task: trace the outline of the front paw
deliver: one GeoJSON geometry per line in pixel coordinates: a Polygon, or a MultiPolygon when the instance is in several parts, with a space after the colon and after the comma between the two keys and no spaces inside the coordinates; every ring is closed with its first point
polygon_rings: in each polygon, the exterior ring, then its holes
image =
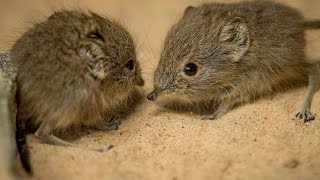
{"type": "Polygon", "coordinates": [[[295,115],[295,117],[299,119],[303,119],[305,123],[306,122],[307,122],[315,119],[315,115],[311,113],[309,109],[305,109],[303,110],[302,110],[295,115]]]}
{"type": "Polygon", "coordinates": [[[96,126],[96,129],[104,131],[117,130],[119,127],[121,123],[121,120],[118,118],[114,117],[106,121],[102,124],[100,126],[96,126]]]}

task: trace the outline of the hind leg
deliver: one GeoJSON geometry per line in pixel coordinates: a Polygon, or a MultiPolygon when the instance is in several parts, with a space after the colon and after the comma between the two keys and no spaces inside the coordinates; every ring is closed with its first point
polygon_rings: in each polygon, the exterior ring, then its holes
{"type": "Polygon", "coordinates": [[[73,147],[77,146],[73,144],[65,141],[57,137],[52,133],[53,131],[52,127],[44,123],[42,124],[41,124],[37,131],[36,130],[35,136],[44,142],[51,145],[65,146],[68,147],[73,147]]]}
{"type": "Polygon", "coordinates": [[[310,111],[313,98],[315,94],[320,88],[320,69],[319,64],[315,65],[315,66],[310,68],[309,75],[309,82],[308,91],[306,96],[301,107],[299,112],[295,115],[297,117],[295,118],[303,119],[305,123],[306,122],[315,119],[315,115],[310,111]]]}
{"type": "Polygon", "coordinates": [[[202,120],[217,120],[221,118],[221,117],[227,113],[233,108],[230,107],[232,106],[227,103],[223,102],[219,105],[219,106],[217,110],[213,113],[209,115],[203,116],[202,115],[202,120]]]}
{"type": "Polygon", "coordinates": [[[104,152],[109,150],[114,146],[112,145],[105,145],[97,149],[94,149],[88,148],[65,141],[57,137],[53,134],[53,130],[52,127],[47,124],[43,123],[38,129],[35,134],[35,136],[44,142],[51,145],[56,145],[60,146],[69,147],[83,148],[92,150],[100,152],[104,152]]]}

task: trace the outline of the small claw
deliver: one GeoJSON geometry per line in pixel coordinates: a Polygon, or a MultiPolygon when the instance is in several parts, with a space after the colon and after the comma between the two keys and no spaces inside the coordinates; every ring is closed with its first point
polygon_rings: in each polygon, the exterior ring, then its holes
{"type": "Polygon", "coordinates": [[[115,124],[110,124],[112,125],[108,124],[108,130],[115,130],[119,129],[119,124],[113,123],[115,124]]]}
{"type": "Polygon", "coordinates": [[[304,119],[304,123],[308,122],[309,121],[315,120],[315,116],[314,115],[310,113],[309,115],[308,113],[304,119]]]}
{"type": "Polygon", "coordinates": [[[300,119],[303,119],[303,113],[300,113],[299,116],[300,119]]]}
{"type": "Polygon", "coordinates": [[[298,112],[295,116],[296,118],[303,119],[304,121],[305,124],[307,122],[315,119],[315,115],[313,115],[310,111],[306,110],[298,112]]]}
{"type": "Polygon", "coordinates": [[[119,129],[119,126],[121,123],[120,119],[116,118],[113,118],[107,121],[102,124],[100,124],[93,128],[100,130],[105,131],[115,130],[119,129]]]}

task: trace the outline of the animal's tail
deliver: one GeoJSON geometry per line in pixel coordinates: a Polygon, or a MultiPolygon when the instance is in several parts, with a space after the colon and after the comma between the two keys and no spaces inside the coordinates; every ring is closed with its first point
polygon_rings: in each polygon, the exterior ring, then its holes
{"type": "Polygon", "coordinates": [[[26,139],[26,124],[24,120],[21,120],[20,116],[19,118],[19,97],[16,96],[17,107],[18,113],[17,111],[16,122],[16,142],[18,151],[23,168],[30,174],[32,174],[32,169],[30,161],[30,154],[26,139]]]}
{"type": "Polygon", "coordinates": [[[320,29],[320,20],[315,20],[311,21],[307,21],[303,22],[303,27],[304,25],[305,29],[320,29]]]}

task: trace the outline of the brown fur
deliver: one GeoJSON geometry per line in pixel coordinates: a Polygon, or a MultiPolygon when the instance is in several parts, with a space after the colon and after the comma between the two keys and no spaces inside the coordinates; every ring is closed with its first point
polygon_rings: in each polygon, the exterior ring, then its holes
{"type": "Polygon", "coordinates": [[[154,75],[154,90],[147,98],[153,100],[158,96],[165,96],[162,98],[167,105],[173,102],[185,106],[194,106],[200,102],[204,108],[208,103],[214,107],[214,112],[204,118],[217,119],[235,107],[289,88],[295,85],[307,82],[307,70],[309,66],[304,60],[305,34],[305,25],[310,28],[316,26],[306,22],[298,11],[289,7],[269,1],[247,1],[238,3],[228,4],[215,3],[205,4],[196,8],[188,7],[183,16],[171,29],[166,37],[159,64],[154,75]],[[186,63],[195,63],[198,67],[198,72],[193,76],[186,76],[183,70],[186,63]]]}
{"type": "Polygon", "coordinates": [[[139,64],[136,59],[135,45],[131,36],[125,28],[117,22],[108,18],[100,16],[92,12],[62,10],[53,14],[46,21],[36,24],[19,38],[11,50],[11,57],[18,70],[17,80],[18,84],[18,108],[19,120],[38,128],[36,135],[43,140],[50,144],[64,145],[68,146],[72,144],[63,141],[54,136],[53,133],[61,131],[73,125],[83,125],[103,130],[117,129],[119,124],[118,119],[122,117],[137,104],[140,94],[140,88],[144,83],[141,74],[139,64]],[[130,71],[130,59],[134,63],[134,67],[130,71]]]}

